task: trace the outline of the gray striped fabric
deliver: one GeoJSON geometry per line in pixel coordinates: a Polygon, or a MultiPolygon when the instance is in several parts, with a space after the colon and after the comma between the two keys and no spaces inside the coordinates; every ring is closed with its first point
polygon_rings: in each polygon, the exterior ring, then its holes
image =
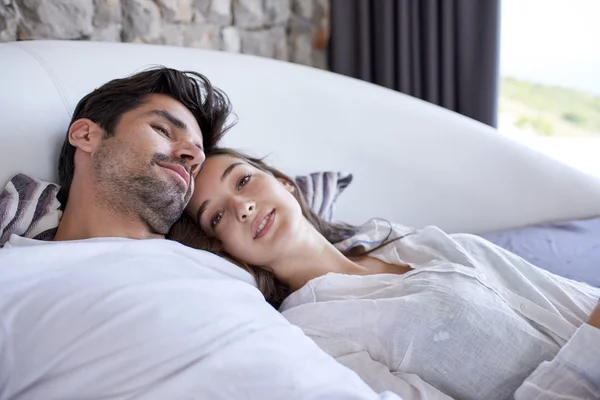
{"type": "Polygon", "coordinates": [[[11,179],[0,195],[0,248],[8,240],[11,234],[16,234],[20,236],[42,240],[49,240],[53,238],[63,212],[59,210],[60,204],[56,197],[59,187],[52,183],[41,181],[23,174],[18,174],[11,179]]]}
{"type": "Polygon", "coordinates": [[[342,192],[352,181],[353,177],[352,174],[339,172],[317,172],[304,176],[296,176],[295,181],[300,191],[310,207],[322,218],[328,221],[332,221],[333,217],[335,203],[342,192]]]}
{"type": "MultiPolygon", "coordinates": [[[[51,240],[56,232],[62,213],[59,202],[56,197],[59,189],[58,185],[33,178],[23,174],[18,174],[11,179],[0,195],[0,247],[2,247],[12,234],[40,240],[51,240]]],[[[351,183],[353,178],[351,174],[336,172],[318,172],[307,175],[295,177],[295,181],[300,192],[310,207],[323,219],[331,221],[333,217],[335,202],[343,190],[351,183]]]]}

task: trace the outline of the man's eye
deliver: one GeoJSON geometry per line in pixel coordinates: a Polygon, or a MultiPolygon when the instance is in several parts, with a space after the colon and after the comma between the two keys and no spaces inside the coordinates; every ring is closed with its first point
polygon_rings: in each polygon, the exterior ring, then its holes
{"type": "Polygon", "coordinates": [[[251,178],[251,174],[249,174],[244,176],[238,181],[237,186],[238,190],[242,189],[250,180],[251,178]]]}
{"type": "Polygon", "coordinates": [[[215,228],[221,220],[223,216],[222,212],[218,212],[211,218],[210,222],[211,228],[215,228]]]}
{"type": "Polygon", "coordinates": [[[158,132],[170,138],[170,134],[168,130],[165,128],[161,126],[157,125],[153,125],[153,129],[154,129],[158,132]]]}

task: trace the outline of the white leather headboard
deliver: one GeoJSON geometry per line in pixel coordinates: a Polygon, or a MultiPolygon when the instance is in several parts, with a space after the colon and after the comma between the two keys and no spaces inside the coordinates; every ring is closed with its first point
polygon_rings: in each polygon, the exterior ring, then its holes
{"type": "Polygon", "coordinates": [[[55,180],[58,153],[74,107],[82,96],[109,80],[128,75],[151,65],[161,64],[180,69],[192,69],[204,74],[229,95],[240,122],[226,137],[225,144],[259,155],[269,155],[274,165],[291,174],[325,170],[353,172],[355,180],[339,199],[336,217],[358,224],[375,215],[412,226],[435,224],[448,231],[482,232],[548,221],[600,216],[600,182],[508,140],[489,127],[454,113],[407,96],[360,81],[307,67],[256,57],[192,49],[129,44],[57,41],[33,41],[0,44],[0,186],[14,174],[21,172],[47,180],[55,180]]]}

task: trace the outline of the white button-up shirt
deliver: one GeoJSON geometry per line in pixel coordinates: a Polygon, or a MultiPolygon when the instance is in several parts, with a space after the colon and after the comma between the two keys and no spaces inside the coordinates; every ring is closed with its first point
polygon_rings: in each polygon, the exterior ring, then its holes
{"type": "MultiPolygon", "coordinates": [[[[408,264],[414,269],[402,275],[384,274],[361,276],[331,273],[312,280],[288,297],[281,307],[284,316],[300,327],[326,351],[354,370],[375,389],[395,391],[406,399],[487,399],[562,399],[566,398],[589,399],[600,398],[600,329],[584,324],[599,300],[600,289],[551,274],[477,236],[462,234],[449,235],[434,226],[418,231],[394,224],[391,238],[413,232],[408,236],[371,254],[388,263],[408,264]]],[[[358,235],[339,244],[341,250],[360,244],[368,249],[377,246],[388,234],[391,226],[388,222],[375,220],[364,226],[358,235]]]]}

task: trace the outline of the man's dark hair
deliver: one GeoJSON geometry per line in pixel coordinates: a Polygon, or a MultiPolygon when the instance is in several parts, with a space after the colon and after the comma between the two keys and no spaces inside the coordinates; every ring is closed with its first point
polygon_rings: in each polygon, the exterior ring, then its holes
{"type": "MultiPolygon", "coordinates": [[[[164,94],[182,103],[195,117],[202,132],[204,150],[207,154],[216,146],[225,133],[233,124],[225,125],[231,112],[231,104],[226,94],[213,86],[205,76],[191,71],[181,71],[164,67],[158,67],[138,73],[126,78],[112,80],[91,92],[80,100],[75,110],[69,126],[75,121],[81,118],[87,118],[96,123],[106,131],[106,137],[112,136],[123,114],[135,109],[143,104],[150,94],[164,94]]],[[[65,208],[74,174],[74,157],[76,148],[69,143],[68,131],[60,153],[58,170],[61,189],[58,197],[63,209],[65,208]]]]}

